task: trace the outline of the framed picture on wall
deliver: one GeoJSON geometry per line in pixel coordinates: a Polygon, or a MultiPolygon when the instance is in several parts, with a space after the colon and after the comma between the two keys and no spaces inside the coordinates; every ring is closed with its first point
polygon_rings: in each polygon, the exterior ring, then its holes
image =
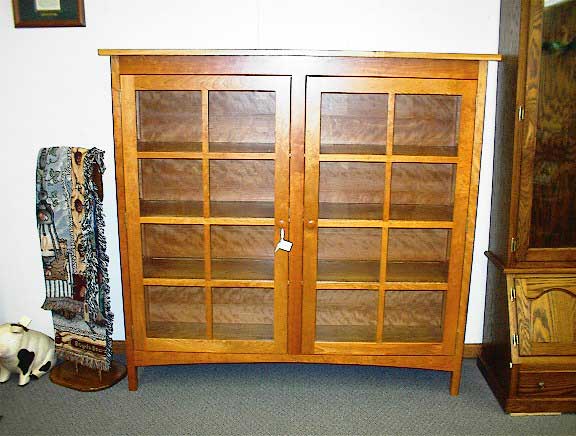
{"type": "Polygon", "coordinates": [[[85,27],[84,0],[13,0],[14,23],[16,28],[27,27],[85,27]]]}

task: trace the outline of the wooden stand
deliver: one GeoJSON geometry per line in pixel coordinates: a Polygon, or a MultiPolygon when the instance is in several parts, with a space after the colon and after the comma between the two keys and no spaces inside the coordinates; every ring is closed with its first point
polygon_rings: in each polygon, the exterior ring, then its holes
{"type": "Polygon", "coordinates": [[[70,361],[66,361],[53,369],[50,373],[50,380],[55,384],[80,391],[85,392],[92,392],[106,389],[116,384],[126,376],[126,367],[122,364],[112,360],[109,371],[101,371],[86,367],[70,361]]]}

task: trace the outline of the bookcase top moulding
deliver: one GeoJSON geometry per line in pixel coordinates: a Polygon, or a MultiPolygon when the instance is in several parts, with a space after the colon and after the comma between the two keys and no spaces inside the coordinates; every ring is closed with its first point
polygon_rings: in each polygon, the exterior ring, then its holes
{"type": "Polygon", "coordinates": [[[441,53],[407,52],[362,51],[314,50],[297,50],[245,49],[241,50],[211,49],[198,49],[194,50],[184,49],[99,49],[98,54],[102,56],[141,56],[145,55],[162,56],[299,56],[322,57],[361,57],[384,58],[398,58],[456,60],[500,61],[503,57],[498,54],[441,53]]]}

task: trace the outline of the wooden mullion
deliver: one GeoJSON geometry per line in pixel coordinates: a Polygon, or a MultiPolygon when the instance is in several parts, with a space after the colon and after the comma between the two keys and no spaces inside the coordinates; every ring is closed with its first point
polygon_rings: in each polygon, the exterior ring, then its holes
{"type": "Polygon", "coordinates": [[[376,342],[382,342],[384,325],[385,297],[385,285],[387,274],[387,269],[388,235],[389,235],[387,222],[390,218],[392,171],[392,164],[391,160],[393,152],[394,132],[395,92],[388,93],[387,117],[387,128],[386,155],[388,159],[386,163],[383,199],[381,247],[380,264],[380,283],[378,293],[378,297],[376,342]]]}
{"type": "Polygon", "coordinates": [[[376,342],[382,342],[383,331],[384,323],[385,285],[387,273],[387,259],[388,237],[388,228],[382,226],[381,244],[380,267],[380,283],[378,293],[377,327],[376,342]]]}
{"type": "Polygon", "coordinates": [[[204,289],[205,293],[205,305],[206,327],[206,339],[213,339],[213,314],[212,291],[212,287],[207,285],[204,289]]]}
{"type": "Polygon", "coordinates": [[[383,341],[384,319],[385,303],[386,291],[382,285],[381,285],[379,290],[378,301],[377,327],[376,336],[376,342],[380,343],[383,341]]]}
{"type": "Polygon", "coordinates": [[[380,282],[378,300],[377,325],[376,342],[382,342],[384,325],[385,307],[385,294],[386,292],[385,285],[387,274],[387,264],[388,242],[389,232],[387,223],[390,218],[391,196],[392,170],[392,160],[394,136],[395,93],[389,92],[388,98],[386,156],[389,160],[386,162],[383,200],[383,210],[382,214],[383,220],[382,227],[380,265],[380,282]]]}
{"type": "Polygon", "coordinates": [[[389,93],[388,98],[387,132],[387,138],[386,155],[390,160],[386,163],[385,174],[385,179],[383,205],[383,220],[385,221],[389,220],[390,216],[391,194],[391,188],[392,166],[391,159],[393,151],[394,131],[395,100],[395,93],[389,93]]]}
{"type": "MultiPolygon", "coordinates": [[[[202,158],[203,202],[203,216],[206,221],[210,218],[210,165],[208,157],[209,149],[209,121],[208,90],[204,87],[202,90],[202,150],[201,154],[202,158]]],[[[206,222],[203,224],[204,230],[204,275],[207,282],[205,288],[206,338],[213,339],[213,322],[212,289],[209,283],[211,279],[211,228],[210,223],[206,222]]]]}
{"type": "Polygon", "coordinates": [[[204,88],[202,91],[202,150],[201,154],[202,160],[203,196],[203,214],[204,218],[209,218],[210,216],[210,171],[208,155],[209,151],[209,142],[208,99],[208,90],[204,88]]]}

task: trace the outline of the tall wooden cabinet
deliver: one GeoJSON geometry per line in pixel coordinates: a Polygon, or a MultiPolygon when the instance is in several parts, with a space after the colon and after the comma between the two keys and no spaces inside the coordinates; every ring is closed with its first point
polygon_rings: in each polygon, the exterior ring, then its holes
{"type": "Polygon", "coordinates": [[[576,143],[574,138],[576,131],[576,89],[574,78],[576,71],[576,52],[574,48],[576,21],[576,1],[547,3],[541,0],[502,1],[501,13],[500,51],[503,56],[498,75],[497,111],[491,224],[483,351],[478,363],[506,412],[576,412],[576,143]]]}
{"type": "Polygon", "coordinates": [[[128,364],[130,389],[137,389],[137,367],[178,363],[227,362],[297,362],[403,366],[452,372],[451,394],[458,394],[468,294],[482,134],[487,61],[499,59],[490,55],[265,51],[159,51],[101,50],[102,55],[111,55],[119,217],[128,364]]]}

